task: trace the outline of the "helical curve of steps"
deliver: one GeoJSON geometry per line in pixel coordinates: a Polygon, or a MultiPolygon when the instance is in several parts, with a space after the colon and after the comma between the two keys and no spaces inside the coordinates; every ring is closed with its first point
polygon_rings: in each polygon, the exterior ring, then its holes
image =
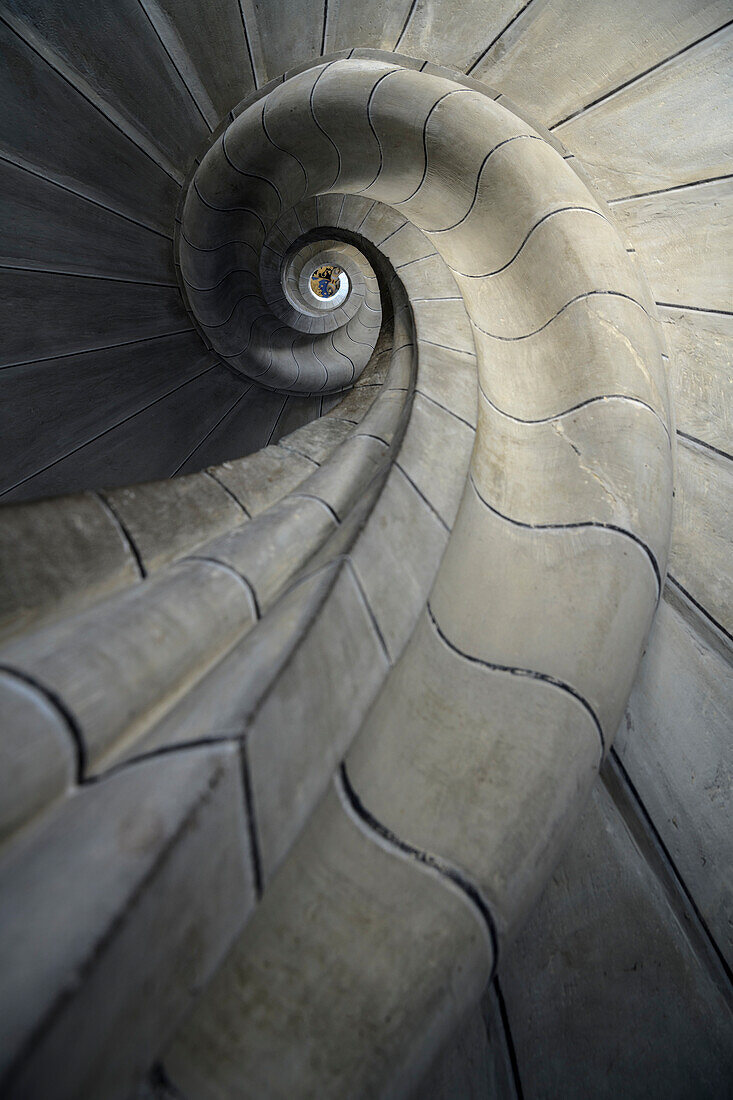
{"type": "Polygon", "coordinates": [[[33,559],[15,559],[2,595],[3,817],[3,996],[14,1008],[2,1030],[3,1096],[126,1097],[155,1062],[186,1098],[406,1096],[463,1013],[476,1001],[562,851],[622,716],[665,578],[672,492],[673,438],[660,323],[645,280],[577,162],[551,134],[490,88],[456,71],[374,49],[320,57],[257,90],[229,113],[201,152],[180,196],[175,245],[180,292],[204,344],[230,371],[265,390],[302,397],[302,426],[256,452],[181,478],[8,506],[4,529],[39,548],[33,559]],[[346,275],[347,296],[315,301],[310,274],[327,266],[346,275]],[[128,965],[133,943],[145,959],[138,970],[128,965]],[[165,950],[145,950],[165,930],[165,950]]]}

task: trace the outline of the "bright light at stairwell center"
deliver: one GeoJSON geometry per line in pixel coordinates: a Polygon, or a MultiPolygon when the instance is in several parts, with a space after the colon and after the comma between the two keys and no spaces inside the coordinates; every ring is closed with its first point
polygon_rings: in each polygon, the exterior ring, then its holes
{"type": "Polygon", "coordinates": [[[348,275],[339,267],[333,264],[320,264],[312,270],[308,283],[308,288],[311,296],[317,300],[320,305],[327,303],[330,308],[335,308],[341,305],[346,299],[350,290],[350,281],[348,275]]]}

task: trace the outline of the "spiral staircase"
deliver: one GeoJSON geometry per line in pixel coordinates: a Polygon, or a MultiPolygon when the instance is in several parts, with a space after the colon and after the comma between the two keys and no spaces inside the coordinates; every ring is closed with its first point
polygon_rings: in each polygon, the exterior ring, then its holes
{"type": "Polygon", "coordinates": [[[260,0],[2,0],[0,185],[3,197],[0,544],[0,975],[0,1094],[25,1100],[319,1098],[721,1097],[733,1094],[731,796],[730,376],[730,8],[719,0],[660,0],[647,7],[574,0],[260,0]]]}

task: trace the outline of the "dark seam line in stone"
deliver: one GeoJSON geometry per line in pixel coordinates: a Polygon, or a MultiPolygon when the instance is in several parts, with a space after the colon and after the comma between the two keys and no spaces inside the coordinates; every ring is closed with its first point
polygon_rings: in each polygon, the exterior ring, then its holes
{"type": "Polygon", "coordinates": [[[283,414],[290,396],[286,396],[273,424],[272,429],[268,437],[267,446],[271,444],[273,437],[279,422],[283,414]]]}
{"type": "Polygon", "coordinates": [[[104,781],[128,769],[160,758],[205,748],[239,745],[245,735],[243,729],[233,728],[229,730],[223,729],[206,736],[165,744],[134,754],[107,767],[104,771],[85,779],[83,786],[88,787],[104,781]]]}
{"type": "Polygon", "coordinates": [[[707,619],[733,644],[733,635],[696,599],[691,594],[672,574],[668,572],[666,578],[667,582],[670,582],[683,593],[683,594],[698,610],[707,619]]]}
{"type": "Polygon", "coordinates": [[[397,72],[403,71],[398,68],[389,71],[381,75],[374,84],[371,90],[367,101],[366,108],[367,121],[377,143],[379,154],[379,165],[376,173],[372,180],[353,194],[357,195],[361,194],[376,183],[382,171],[384,163],[384,157],[382,145],[371,118],[371,106],[373,97],[378,87],[383,80],[397,72]]]}
{"type": "Polygon", "coordinates": [[[255,615],[255,621],[260,621],[262,616],[258,599],[253,584],[236,568],[214,557],[201,554],[193,554],[179,560],[183,563],[193,561],[200,561],[213,566],[235,577],[240,584],[244,587],[251,599],[255,615]]]}
{"type": "Polygon", "coordinates": [[[328,0],[324,0],[324,8],[322,30],[321,47],[320,52],[322,57],[325,53],[325,47],[327,35],[328,9],[328,0]]]}
{"type": "Polygon", "coordinates": [[[617,393],[600,395],[590,398],[550,416],[534,419],[523,419],[506,412],[488,398],[479,381],[478,389],[485,402],[502,416],[517,423],[528,425],[538,425],[552,422],[595,403],[602,403],[608,401],[620,401],[638,405],[651,412],[661,425],[671,445],[671,438],[669,430],[661,416],[651,405],[639,398],[617,393]]]}
{"type": "Polygon", "coordinates": [[[655,304],[660,307],[675,309],[681,311],[690,311],[725,316],[733,316],[733,311],[704,307],[655,301],[655,304]]]}
{"type": "Polygon", "coordinates": [[[407,266],[433,257],[439,255],[437,251],[433,251],[423,256],[418,257],[409,261],[404,262],[395,266],[395,271],[398,271],[407,266]]]}
{"type": "Polygon", "coordinates": [[[177,289],[178,283],[167,283],[156,281],[121,277],[89,272],[68,271],[3,262],[0,266],[0,270],[19,271],[29,273],[107,281],[133,285],[150,286],[172,289],[177,289]]]}
{"type": "MultiPolygon", "coordinates": [[[[197,316],[197,320],[201,327],[208,330],[221,328],[228,324],[238,307],[243,301],[254,298],[261,301],[261,295],[255,291],[250,291],[241,296],[234,304],[228,316],[222,321],[215,323],[206,323],[197,316]]],[[[269,314],[259,316],[271,316],[269,314]]]]}
{"type": "Polygon", "coordinates": [[[219,426],[234,410],[243,399],[252,387],[253,383],[250,383],[246,388],[225,411],[222,415],[195,445],[191,451],[186,455],[175,469],[169,477],[174,478],[182,468],[203,445],[210,437],[219,426]]]}
{"type": "Polygon", "coordinates": [[[457,647],[443,632],[428,601],[426,606],[429,617],[437,634],[448,648],[467,661],[485,668],[491,671],[503,672],[521,678],[528,678],[549,684],[568,694],[581,704],[592,720],[599,738],[601,750],[601,760],[605,754],[606,743],[601,724],[593,708],[583,695],[569,684],[553,675],[515,666],[502,665],[466,653],[457,647]]]}
{"type": "Polygon", "coordinates": [[[562,530],[585,529],[590,528],[608,530],[619,534],[635,542],[646,554],[654,572],[657,584],[657,595],[661,596],[662,584],[661,573],[655,556],[651,550],[640,537],[618,525],[605,522],[592,520],[563,523],[551,523],[537,524],[520,521],[502,513],[488,502],[482,495],[474,479],[473,474],[469,472],[469,480],[476,494],[486,508],[503,520],[515,526],[534,531],[551,530],[562,530]]]}
{"type": "Polygon", "coordinates": [[[479,888],[457,868],[441,857],[418,848],[400,837],[375,817],[365,806],[351,784],[344,761],[338,769],[344,792],[353,811],[369,828],[383,839],[416,862],[429,868],[451,881],[469,900],[474,908],[478,911],[487,929],[493,955],[491,962],[491,978],[498,964],[498,936],[495,922],[488,905],[479,888]]]}
{"type": "Polygon", "coordinates": [[[189,96],[210,134],[214,134],[214,127],[210,124],[174,58],[168,49],[165,43],[153,21],[148,11],[144,0],[139,0],[140,5],[146,17],[149,24],[180,80],[183,87],[189,96]]]}
{"type": "Polygon", "coordinates": [[[680,437],[715,453],[720,456],[728,460],[733,461],[733,455],[732,455],[713,445],[677,429],[676,434],[680,437]]]}
{"type": "Polygon", "coordinates": [[[253,792],[247,748],[246,737],[242,736],[239,742],[239,746],[244,805],[249,839],[255,890],[257,900],[261,899],[263,892],[263,880],[260,848],[256,824],[253,792]]]}
{"type": "Polygon", "coordinates": [[[523,1092],[517,1056],[512,1036],[508,1014],[498,975],[494,978],[494,984],[501,1021],[504,1033],[516,1096],[516,1100],[523,1100],[523,1092]]]}
{"type": "Polygon", "coordinates": [[[315,494],[296,491],[290,494],[290,499],[296,498],[301,499],[312,500],[320,505],[327,510],[331,517],[335,521],[337,525],[341,525],[341,520],[333,507],[326,501],[315,494]]]}
{"type": "Polygon", "coordinates": [[[1,365],[0,370],[10,369],[20,366],[32,365],[38,363],[53,361],[61,359],[124,347],[179,335],[189,332],[196,332],[194,326],[171,332],[136,338],[109,345],[104,345],[92,348],[70,351],[55,355],[1,365]]]}
{"type": "MultiPolygon", "coordinates": [[[[324,362],[321,360],[316,351],[316,337],[323,334],[314,334],[312,337],[311,350],[315,358],[323,368],[325,373],[324,383],[319,387],[315,394],[317,394],[328,385],[329,377],[328,369],[324,362]]],[[[321,399],[321,408],[318,415],[322,415],[322,397],[321,399]]]]}
{"type": "MultiPolygon", "coordinates": [[[[275,193],[278,199],[280,206],[276,220],[281,216],[284,206],[282,196],[277,186],[270,178],[253,173],[247,172],[238,167],[230,157],[226,148],[226,144],[225,140],[228,132],[226,129],[222,134],[221,140],[222,150],[227,162],[235,172],[244,177],[258,180],[269,185],[275,193]]],[[[235,211],[242,208],[219,208],[208,202],[212,209],[227,212],[230,210],[235,211]]],[[[262,225],[264,233],[267,233],[264,223],[260,217],[253,211],[262,225]]],[[[197,194],[201,197],[200,193],[197,186],[197,194]]]]}
{"type": "MultiPolygon", "coordinates": [[[[337,156],[337,173],[330,185],[329,189],[334,186],[341,173],[341,156],[340,151],[335,143],[319,122],[315,115],[314,106],[314,96],[316,88],[321,78],[335,62],[330,62],[319,72],[312,86],[309,98],[310,113],[317,128],[326,138],[333,148],[337,156]]],[[[318,225],[318,196],[316,196],[316,220],[318,225]]]]}
{"type": "MultiPolygon", "coordinates": [[[[189,247],[196,251],[208,253],[217,251],[223,248],[227,248],[233,245],[242,245],[248,248],[258,257],[257,249],[250,242],[238,239],[229,240],[212,247],[204,247],[193,244],[187,237],[183,229],[180,232],[181,237],[189,247]]],[[[250,213],[257,217],[252,210],[247,209],[246,213],[250,213]]],[[[253,271],[253,269],[240,269],[247,270],[253,271]]],[[[265,247],[264,242],[262,247],[265,247]]]]}
{"type": "Polygon", "coordinates": [[[358,232],[361,228],[364,222],[367,218],[374,208],[376,204],[376,200],[372,200],[371,205],[364,215],[354,231],[354,232],[358,232]]]}
{"type": "Polygon", "coordinates": [[[265,117],[266,109],[270,101],[268,96],[263,99],[263,106],[261,114],[261,125],[266,138],[274,148],[291,157],[300,167],[303,172],[305,181],[305,188],[304,195],[297,201],[300,202],[304,198],[309,186],[308,174],[304,164],[297,155],[277,144],[271,137],[267,128],[265,117]]]}
{"type": "Polygon", "coordinates": [[[296,368],[296,375],[292,382],[288,384],[292,386],[296,385],[299,379],[301,368],[300,363],[295,353],[295,344],[299,336],[295,336],[291,342],[290,349],[296,368]]]}
{"type": "Polygon", "coordinates": [[[249,35],[246,24],[245,16],[241,0],[238,0],[238,4],[242,25],[243,32],[248,58],[250,64],[253,82],[255,86],[255,90],[259,90],[259,81],[256,73],[249,35]]]}
{"type": "Polygon", "coordinates": [[[293,454],[303,458],[312,463],[320,469],[321,463],[310,456],[299,450],[291,445],[289,445],[282,439],[277,442],[276,445],[293,454]]]}
{"type": "MultiPolygon", "coordinates": [[[[421,344],[438,347],[445,350],[449,350],[458,354],[468,356],[475,359],[475,352],[467,349],[461,349],[439,343],[435,341],[428,340],[424,338],[420,338],[418,341],[418,349],[421,344]]],[[[403,345],[407,347],[411,345],[403,345]]]]}
{"type": "Polygon", "coordinates": [[[216,483],[237,505],[248,519],[251,518],[249,511],[239,499],[225,483],[210,469],[200,471],[203,475],[208,477],[216,483]]]}
{"type": "Polygon", "coordinates": [[[435,399],[420,389],[418,384],[414,392],[438,407],[442,410],[467,426],[471,431],[475,433],[476,427],[464,418],[435,399]]]}
{"type": "Polygon", "coordinates": [[[402,474],[418,495],[428,507],[446,531],[450,533],[449,526],[423,492],[414,481],[397,460],[395,460],[394,465],[402,474]]]}
{"type": "Polygon", "coordinates": [[[530,5],[534,0],[528,0],[515,14],[498,34],[491,40],[489,44],[468,67],[465,75],[470,76],[471,74],[484,59],[489,52],[499,40],[513,25],[530,5]]]}
{"type": "Polygon", "coordinates": [[[521,134],[502,140],[487,153],[478,170],[473,198],[467,211],[458,221],[449,226],[439,229],[433,229],[427,228],[420,230],[424,233],[434,234],[448,232],[452,231],[464,222],[469,216],[477,200],[482,173],[485,166],[490,157],[498,150],[509,143],[519,140],[535,140],[544,141],[539,135],[533,134],[521,134]]]}
{"type": "Polygon", "coordinates": [[[2,662],[0,666],[0,671],[22,682],[39,694],[51,705],[52,710],[60,716],[69,732],[74,750],[76,769],[76,783],[83,784],[87,763],[87,751],[80,724],[59,693],[44,684],[29,673],[2,662]]]}
{"type": "Polygon", "coordinates": [[[143,579],[148,575],[140,552],[127,526],[112,503],[107,498],[102,491],[93,490],[92,495],[96,497],[106,512],[108,512],[114,524],[118,529],[122,535],[135,561],[140,577],[143,579]]]}
{"type": "Polygon", "coordinates": [[[417,195],[427,178],[428,164],[427,129],[430,118],[441,102],[453,95],[471,90],[466,88],[457,88],[443,94],[431,107],[426,116],[423,127],[423,147],[425,162],[422,176],[417,186],[412,193],[405,198],[394,203],[393,208],[411,201],[417,195]]]}
{"type": "Polygon", "coordinates": [[[405,218],[401,223],[384,238],[379,242],[376,243],[375,248],[380,248],[393,236],[407,224],[408,224],[405,218]]]}
{"type": "Polygon", "coordinates": [[[494,270],[477,274],[466,273],[454,268],[449,268],[453,273],[467,278],[478,279],[491,277],[503,272],[518,258],[527,243],[537,229],[549,219],[557,215],[575,211],[593,214],[610,224],[601,211],[592,208],[581,206],[566,206],[550,212],[546,214],[535,223],[528,231],[515,253],[505,264],[494,270]]]}
{"type": "Polygon", "coordinates": [[[363,603],[372,626],[386,658],[388,667],[392,668],[393,662],[380,627],[375,614],[367,597],[356,569],[351,557],[347,555],[344,559],[344,563],[349,568],[360,597],[363,603]]]}
{"type": "Polygon", "coordinates": [[[550,132],[563,125],[587,111],[591,108],[607,100],[637,81],[640,81],[653,72],[712,37],[729,27],[733,21],[733,19],[665,58],[644,71],[631,77],[610,91],[603,94],[549,127],[550,132]]]}
{"type": "Polygon", "coordinates": [[[335,332],[330,332],[330,342],[335,353],[348,360],[352,368],[351,377],[349,381],[349,385],[354,380],[356,368],[354,363],[351,359],[345,352],[341,351],[335,347],[334,338],[335,332]]]}
{"type": "Polygon", "coordinates": [[[85,441],[64,454],[54,459],[41,468],[26,476],[0,492],[0,496],[4,495],[42,473],[101,438],[110,432],[115,430],[134,418],[178,391],[191,382],[196,380],[214,368],[216,364],[210,364],[197,374],[192,376],[154,400],[111,426],[90,439],[85,441]]]}
{"type": "MultiPolygon", "coordinates": [[[[427,298],[421,298],[415,297],[411,298],[411,303],[426,303],[442,301],[463,301],[463,298],[460,294],[455,296],[439,296],[427,298]]],[[[419,262],[418,260],[413,262],[419,262]]]]}
{"type": "Polygon", "coordinates": [[[623,202],[631,201],[642,198],[671,193],[683,190],[688,190],[693,188],[711,183],[720,182],[733,178],[733,173],[729,173],[718,176],[705,178],[650,191],[607,200],[608,205],[611,206],[623,202]]]}
{"type": "MultiPolygon", "coordinates": [[[[217,207],[204,198],[200,191],[196,177],[193,178],[192,183],[195,193],[204,206],[217,213],[232,214],[245,213],[249,214],[258,221],[264,233],[266,233],[264,223],[259,215],[254,208],[245,206],[239,206],[223,208],[217,207]]],[[[235,171],[238,171],[240,175],[260,180],[266,182],[263,177],[252,176],[237,169],[232,165],[235,171]]],[[[215,251],[221,247],[227,246],[233,242],[225,242],[225,244],[216,246],[210,249],[198,249],[201,251],[215,251]]]]}
{"type": "Polygon", "coordinates": [[[253,269],[238,267],[230,270],[223,275],[216,284],[208,287],[202,287],[192,284],[181,270],[181,277],[187,288],[198,293],[207,293],[216,289],[233,274],[247,274],[255,278],[255,273],[253,269]]]}
{"type": "Polygon", "coordinates": [[[0,150],[0,159],[18,169],[36,177],[47,183],[75,196],[112,214],[130,222],[148,231],[171,241],[174,236],[141,221],[128,214],[109,206],[97,199],[76,190],[67,184],[54,179],[46,175],[36,167],[32,168],[13,159],[6,150],[0,150]]]}
{"type": "MultiPolygon", "coordinates": [[[[79,87],[33,44],[27,39],[0,13],[0,19],[20,40],[33,53],[66,84],[96,111],[110,125],[127,140],[179,187],[183,185],[183,179],[181,175],[175,175],[160,161],[169,159],[152,139],[151,144],[161,159],[159,160],[137,140],[127,132],[102,109],[101,103],[114,110],[113,105],[106,100],[96,89],[92,89],[94,95],[98,98],[99,102],[95,102],[93,98],[79,87]]],[[[69,63],[68,67],[80,78],[84,80],[83,75],[76,70],[69,63]]],[[[49,44],[45,43],[49,52],[55,52],[49,44]]]]}
{"type": "Polygon", "coordinates": [[[612,746],[609,754],[612,759],[612,763],[616,766],[636,805],[637,812],[648,828],[660,850],[669,869],[679,888],[693,912],[710,946],[713,950],[729,983],[733,986],[733,973],[728,963],[685,882],[673,858],[635,786],[615,747],[612,746]]]}
{"type": "Polygon", "coordinates": [[[411,4],[399,35],[391,52],[395,54],[407,30],[410,21],[413,15],[418,0],[412,0],[411,4]]]}
{"type": "Polygon", "coordinates": [[[617,297],[631,302],[637,306],[649,317],[648,311],[638,300],[623,292],[604,290],[592,290],[578,294],[563,305],[557,312],[538,328],[530,332],[516,336],[505,336],[492,333],[484,329],[469,316],[470,323],[479,331],[492,338],[506,342],[514,342],[524,340],[536,335],[547,327],[570,306],[576,302],[596,296],[602,296],[617,297]]]}
{"type": "MultiPolygon", "coordinates": [[[[390,446],[389,442],[374,433],[358,431],[353,434],[351,438],[370,438],[384,445],[388,450],[390,446]]],[[[371,404],[365,415],[366,416],[373,406],[371,404]]],[[[364,421],[355,421],[354,424],[358,426],[358,424],[364,421]]]]}

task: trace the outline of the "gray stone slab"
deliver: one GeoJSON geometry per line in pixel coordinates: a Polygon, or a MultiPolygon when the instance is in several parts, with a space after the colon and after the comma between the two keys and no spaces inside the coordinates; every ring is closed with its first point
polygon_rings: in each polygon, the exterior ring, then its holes
{"type": "Polygon", "coordinates": [[[177,197],[177,184],[165,171],[118,130],[4,23],[0,28],[0,40],[6,61],[0,76],[0,97],[5,105],[0,130],[0,144],[11,154],[104,203],[147,222],[166,233],[172,233],[172,214],[177,197]]]}
{"type": "Polygon", "coordinates": [[[16,1053],[21,1058],[3,1082],[8,1095],[95,1095],[116,1098],[127,1097],[197,993],[214,973],[255,901],[238,752],[227,748],[206,748],[139,764],[73,796],[48,821],[31,848],[21,843],[2,864],[3,895],[7,906],[1,940],[5,1010],[0,1035],[3,1071],[16,1053]],[[25,1043],[41,1022],[44,1028],[29,1057],[25,1043]]]}
{"type": "Polygon", "coordinates": [[[470,0],[459,7],[434,0],[418,0],[414,6],[404,34],[400,39],[399,47],[407,54],[464,70],[468,69],[489,42],[502,31],[521,6],[516,0],[501,0],[489,8],[479,0],[470,0]]]}
{"type": "MultiPolygon", "coordinates": [[[[112,426],[128,419],[208,368],[212,361],[194,332],[185,333],[78,355],[62,356],[3,370],[0,379],[5,400],[0,408],[0,465],[3,474],[1,487],[4,491],[87,443],[112,426]],[[20,415],[22,409],[33,410],[32,415],[20,415]]],[[[38,495],[30,485],[20,487],[13,497],[20,500],[25,495],[38,495]]],[[[73,483],[60,481],[60,491],[70,491],[73,483]]],[[[89,484],[95,484],[91,471],[89,484]]]]}
{"type": "Polygon", "coordinates": [[[122,421],[60,459],[7,495],[6,499],[37,497],[95,487],[113,487],[130,483],[171,476],[191,451],[197,440],[202,439],[232,405],[242,387],[225,367],[214,366],[122,421]]]}
{"type": "Polygon", "coordinates": [[[126,535],[100,499],[91,494],[20,505],[0,511],[0,637],[27,630],[42,620],[60,619],[139,580],[140,571],[126,535]]]}
{"type": "Polygon", "coordinates": [[[232,963],[221,971],[163,1059],[175,1086],[204,1100],[225,1096],[288,1098],[300,1092],[306,1072],[320,1098],[378,1095],[389,1087],[395,1095],[408,1095],[424,1074],[437,1047],[447,1038],[452,1024],[442,994],[447,987],[465,1008],[476,1000],[489,974],[490,952],[477,911],[450,881],[390,848],[386,850],[344,812],[335,794],[329,792],[317,815],[230,958],[232,963]],[[266,1004],[270,1010],[250,1015],[250,1006],[266,1004]],[[361,1042],[361,1027],[374,1038],[366,1046],[361,1042]],[[430,945],[431,966],[425,967],[424,946],[430,945]],[[233,1019],[240,1021],[235,1027],[222,1025],[233,1019]]]}
{"type": "Polygon", "coordinates": [[[17,364],[53,356],[76,353],[189,329],[191,324],[181,302],[177,288],[120,281],[40,272],[2,269],[0,273],[0,318],[5,336],[0,361],[0,366],[17,364]]]}
{"type": "MultiPolygon", "coordinates": [[[[571,0],[561,0],[551,4],[529,4],[482,58],[472,75],[489,80],[549,126],[603,96],[722,25],[729,15],[725,0],[701,5],[694,0],[663,0],[643,8],[625,1],[615,5],[611,20],[603,0],[585,0],[581,8],[571,0]],[[558,44],[549,50],[548,43],[558,44]]],[[[625,147],[624,156],[632,151],[625,147]]]]}
{"type": "Polygon", "coordinates": [[[730,548],[733,534],[730,504],[733,487],[733,470],[731,461],[681,439],[678,447],[672,534],[669,559],[669,572],[727,632],[733,631],[733,586],[730,574],[730,548]]]}
{"type": "MultiPolygon", "coordinates": [[[[222,409],[223,416],[210,432],[190,454],[176,472],[187,473],[231,459],[239,458],[256,451],[270,442],[276,425],[285,407],[286,397],[282,394],[256,386],[249,387],[245,381],[239,388],[239,396],[227,410],[222,409]]],[[[233,387],[236,394],[236,382],[233,387]]]]}
{"type": "Polygon", "coordinates": [[[612,204],[612,212],[633,246],[648,276],[652,292],[659,303],[729,311],[731,306],[728,242],[733,221],[733,180],[724,180],[685,188],[664,194],[612,204]]]}
{"type": "Polygon", "coordinates": [[[41,693],[12,674],[1,672],[0,677],[0,696],[4,728],[0,744],[2,796],[0,819],[0,840],[4,845],[21,828],[70,790],[77,777],[77,753],[70,728],[61,715],[41,693]]]}
{"type": "Polygon", "coordinates": [[[126,219],[8,161],[0,160],[0,186],[3,196],[3,216],[5,228],[0,246],[0,264],[4,265],[90,274],[174,285],[173,256],[169,238],[126,219]]]}
{"type": "Polygon", "coordinates": [[[246,458],[225,463],[215,468],[211,471],[218,481],[225,485],[250,516],[254,516],[268,508],[290,492],[312,473],[315,467],[313,462],[293,452],[269,445],[246,458]]]}
{"type": "Polygon", "coordinates": [[[733,357],[733,316],[687,311],[677,308],[661,308],[659,312],[670,353],[668,375],[674,401],[677,429],[730,454],[733,450],[733,382],[729,365],[733,357]]]}
{"type": "Polygon", "coordinates": [[[459,505],[474,440],[474,430],[432,402],[417,394],[414,399],[410,421],[397,458],[398,465],[432,506],[446,527],[452,526],[459,505]]]}
{"type": "Polygon", "coordinates": [[[75,721],[83,746],[85,774],[99,774],[125,742],[135,740],[197,682],[249,629],[257,617],[251,592],[232,570],[225,570],[211,561],[190,560],[176,565],[74,616],[5,642],[0,660],[60,699],[75,721]]]}
{"type": "Polygon", "coordinates": [[[606,198],[618,198],[725,174],[729,170],[731,113],[726,94],[724,74],[731,64],[732,31],[728,28],[679,55],[641,79],[559,127],[556,134],[582,161],[606,198]]]}
{"type": "Polygon", "coordinates": [[[124,526],[124,530],[132,541],[146,571],[150,573],[190,552],[197,546],[247,520],[243,510],[221,484],[204,473],[186,477],[125,487],[105,493],[103,497],[124,526]]]}
{"type": "Polygon", "coordinates": [[[92,0],[81,0],[70,9],[64,2],[41,0],[11,0],[10,7],[40,35],[44,43],[85,79],[103,103],[109,103],[138,128],[179,168],[185,170],[195,149],[208,135],[209,129],[140,4],[131,0],[122,0],[112,8],[100,10],[92,0]]]}
{"type": "Polygon", "coordinates": [[[355,579],[348,568],[343,568],[313,623],[277,681],[276,689],[268,694],[253,719],[247,735],[247,753],[250,766],[253,802],[261,848],[263,878],[268,883],[304,826],[377,693],[390,665],[355,579]],[[349,691],[342,691],[348,681],[349,691]]]}
{"type": "Polygon", "coordinates": [[[423,609],[447,540],[447,533],[431,510],[399,468],[393,467],[367,524],[357,541],[351,554],[351,559],[369,605],[375,617],[391,659],[395,660],[406,644],[423,609]]]}
{"type": "Polygon", "coordinates": [[[728,780],[729,722],[733,706],[733,673],[729,664],[666,599],[662,601],[616,742],[616,750],[677,869],[724,956],[733,963],[733,932],[729,918],[733,905],[732,853],[733,819],[730,784],[728,780]]]}
{"type": "Polygon", "coordinates": [[[325,461],[336,447],[353,431],[354,425],[348,421],[339,419],[335,415],[326,419],[321,419],[295,431],[280,440],[280,446],[287,450],[291,450],[312,459],[319,464],[325,461]]]}
{"type": "Polygon", "coordinates": [[[604,1097],[696,1096],[714,1098],[725,1094],[733,1071],[730,1014],[721,994],[687,940],[658,880],[654,877],[604,788],[598,786],[569,849],[529,922],[501,965],[500,976],[525,1096],[604,1097]]]}
{"type": "Polygon", "coordinates": [[[156,7],[150,6],[149,13],[179,69],[194,92],[198,91],[193,77],[198,77],[215,112],[214,124],[255,87],[249,55],[243,14],[237,0],[225,0],[212,6],[204,0],[186,0],[185,4],[172,0],[158,0],[156,7]]]}

